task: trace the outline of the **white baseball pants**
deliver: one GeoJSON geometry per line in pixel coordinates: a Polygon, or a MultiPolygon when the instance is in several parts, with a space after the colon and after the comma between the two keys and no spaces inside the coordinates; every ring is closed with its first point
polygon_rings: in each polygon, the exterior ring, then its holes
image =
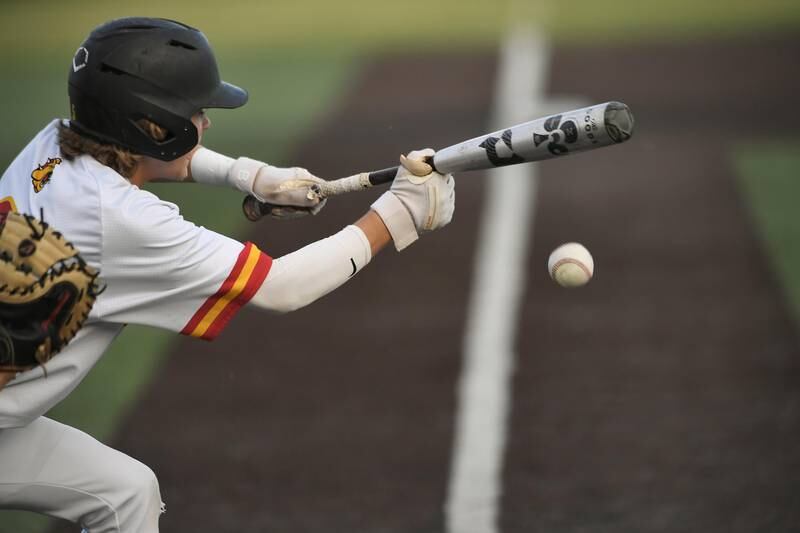
{"type": "Polygon", "coordinates": [[[152,470],[138,461],[101,443],[86,433],[44,417],[40,417],[26,427],[0,429],[0,508],[32,511],[66,519],[81,525],[89,533],[157,533],[162,506],[158,482],[152,470]]]}

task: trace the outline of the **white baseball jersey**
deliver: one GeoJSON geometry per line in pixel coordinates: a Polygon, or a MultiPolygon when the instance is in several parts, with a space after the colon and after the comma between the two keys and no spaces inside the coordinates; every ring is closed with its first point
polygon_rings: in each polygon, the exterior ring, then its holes
{"type": "Polygon", "coordinates": [[[184,220],[177,207],[134,185],[110,168],[85,155],[70,162],[59,152],[57,119],[43,129],[16,158],[0,179],[0,210],[11,209],[43,218],[75,245],[89,265],[100,271],[100,279],[107,288],[97,299],[86,323],[69,345],[46,364],[46,375],[41,367],[21,373],[0,391],[0,428],[24,426],[45,413],[73,390],[98,360],[126,323],[150,325],[209,340],[214,338],[259,288],[269,272],[272,259],[250,243],[244,244],[184,220]]]}

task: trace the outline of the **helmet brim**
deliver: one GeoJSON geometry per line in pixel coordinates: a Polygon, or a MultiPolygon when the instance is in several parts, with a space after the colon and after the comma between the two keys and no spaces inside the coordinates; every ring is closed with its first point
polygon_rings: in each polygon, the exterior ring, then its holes
{"type": "Polygon", "coordinates": [[[217,91],[210,97],[208,102],[202,107],[207,108],[220,108],[231,109],[243,106],[248,100],[248,94],[246,90],[232,84],[222,81],[217,91]]]}

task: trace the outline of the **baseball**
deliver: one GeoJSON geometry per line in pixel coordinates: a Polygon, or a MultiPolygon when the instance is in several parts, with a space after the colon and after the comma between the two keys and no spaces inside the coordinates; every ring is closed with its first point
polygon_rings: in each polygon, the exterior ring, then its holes
{"type": "Polygon", "coordinates": [[[581,244],[572,242],[564,244],[555,249],[550,255],[548,261],[548,270],[552,279],[561,286],[571,288],[585,285],[592,277],[594,269],[594,262],[592,257],[588,250],[581,244]]]}

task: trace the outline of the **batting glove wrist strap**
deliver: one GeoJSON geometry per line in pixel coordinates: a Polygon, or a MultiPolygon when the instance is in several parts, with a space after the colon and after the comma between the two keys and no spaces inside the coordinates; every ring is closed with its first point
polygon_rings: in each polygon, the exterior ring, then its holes
{"type": "Polygon", "coordinates": [[[415,224],[410,212],[399,198],[392,191],[387,191],[374,202],[371,207],[381,218],[386,226],[393,240],[397,250],[401,251],[419,238],[415,224]]]}
{"type": "Polygon", "coordinates": [[[254,185],[259,172],[267,165],[263,162],[244,157],[240,157],[234,161],[227,174],[227,184],[230,186],[247,194],[253,194],[260,201],[266,201],[254,191],[254,185]]]}

